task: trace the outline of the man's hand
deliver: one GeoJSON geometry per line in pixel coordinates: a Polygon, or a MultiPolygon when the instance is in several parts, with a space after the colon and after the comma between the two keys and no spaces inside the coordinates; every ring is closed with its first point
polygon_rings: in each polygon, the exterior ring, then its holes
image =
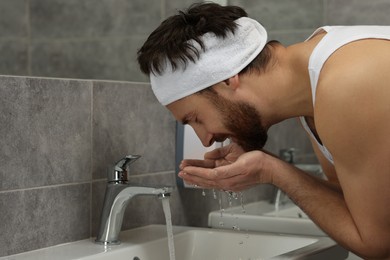
{"type": "Polygon", "coordinates": [[[219,166],[231,164],[231,163],[236,161],[239,156],[245,152],[238,144],[232,143],[227,146],[222,147],[206,153],[204,156],[204,160],[197,160],[187,159],[183,160],[180,166],[181,171],[184,167],[191,166],[196,166],[208,168],[214,168],[219,166]]]}
{"type": "Polygon", "coordinates": [[[264,165],[270,160],[275,158],[261,151],[252,151],[245,154],[243,149],[236,144],[233,143],[228,146],[216,149],[205,154],[205,160],[184,160],[181,165],[181,172],[179,173],[179,177],[183,178],[186,182],[206,188],[214,188],[222,190],[235,191],[240,191],[261,183],[268,183],[272,182],[271,174],[266,172],[264,165]]]}

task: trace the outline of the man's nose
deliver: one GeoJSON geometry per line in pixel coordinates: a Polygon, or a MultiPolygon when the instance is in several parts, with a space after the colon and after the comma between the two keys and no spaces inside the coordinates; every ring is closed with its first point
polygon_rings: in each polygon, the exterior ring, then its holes
{"type": "Polygon", "coordinates": [[[200,140],[203,146],[208,147],[210,147],[214,142],[213,134],[210,133],[205,130],[199,129],[194,128],[195,132],[200,140]]]}
{"type": "Polygon", "coordinates": [[[206,138],[203,141],[202,139],[202,143],[205,147],[209,147],[214,143],[214,139],[212,134],[207,134],[206,138]]]}

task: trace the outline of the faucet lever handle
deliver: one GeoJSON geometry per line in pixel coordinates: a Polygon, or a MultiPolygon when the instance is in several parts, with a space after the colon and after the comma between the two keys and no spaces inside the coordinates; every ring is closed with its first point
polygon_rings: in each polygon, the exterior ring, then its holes
{"type": "Polygon", "coordinates": [[[127,155],[127,156],[123,158],[116,163],[114,167],[113,172],[109,172],[108,177],[108,182],[127,182],[128,180],[128,172],[126,168],[127,165],[129,165],[141,157],[140,155],[127,155]]]}
{"type": "Polygon", "coordinates": [[[285,149],[281,149],[279,152],[279,157],[283,160],[289,163],[294,164],[295,162],[295,156],[298,149],[294,148],[287,148],[285,149]]]}

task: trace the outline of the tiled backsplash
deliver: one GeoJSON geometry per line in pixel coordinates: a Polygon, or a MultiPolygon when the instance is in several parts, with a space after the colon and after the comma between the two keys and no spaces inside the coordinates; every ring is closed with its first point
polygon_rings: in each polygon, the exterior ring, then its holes
{"type": "MultiPolygon", "coordinates": [[[[131,153],[143,155],[133,167],[134,178],[141,183],[150,182],[175,186],[174,166],[175,121],[165,108],[158,104],[148,84],[40,78],[13,77],[1,76],[0,81],[0,220],[0,255],[6,255],[65,242],[86,238],[95,233],[96,221],[99,217],[104,191],[107,168],[123,156],[131,153]]],[[[164,222],[163,211],[159,214],[150,206],[159,204],[147,198],[138,201],[148,201],[133,208],[131,213],[125,222],[129,226],[149,224],[148,215],[153,216],[151,222],[164,222]]]]}
{"type": "MultiPolygon", "coordinates": [[[[141,83],[76,80],[4,76],[0,76],[0,232],[0,256],[8,255],[95,236],[104,197],[107,170],[118,160],[128,154],[139,154],[143,156],[131,168],[131,182],[147,185],[162,186],[176,186],[174,169],[175,151],[175,121],[169,111],[157,102],[148,83],[141,83]]],[[[213,199],[211,195],[203,197],[199,190],[184,189],[180,190],[176,188],[171,197],[172,218],[175,225],[207,226],[207,213],[219,208],[218,201],[213,199]]],[[[125,214],[123,229],[165,222],[160,200],[152,197],[139,196],[131,200],[125,214]]],[[[245,192],[245,202],[269,198],[271,187],[264,185],[245,192]]]]}

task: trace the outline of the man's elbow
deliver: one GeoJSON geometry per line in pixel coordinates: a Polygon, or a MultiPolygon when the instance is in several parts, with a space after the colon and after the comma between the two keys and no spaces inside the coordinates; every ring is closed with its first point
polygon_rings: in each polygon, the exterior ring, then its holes
{"type": "Polygon", "coordinates": [[[379,241],[379,243],[375,243],[375,245],[371,240],[370,242],[364,243],[360,248],[356,250],[356,254],[363,258],[364,259],[378,259],[389,260],[390,258],[390,241],[379,241]]]}

